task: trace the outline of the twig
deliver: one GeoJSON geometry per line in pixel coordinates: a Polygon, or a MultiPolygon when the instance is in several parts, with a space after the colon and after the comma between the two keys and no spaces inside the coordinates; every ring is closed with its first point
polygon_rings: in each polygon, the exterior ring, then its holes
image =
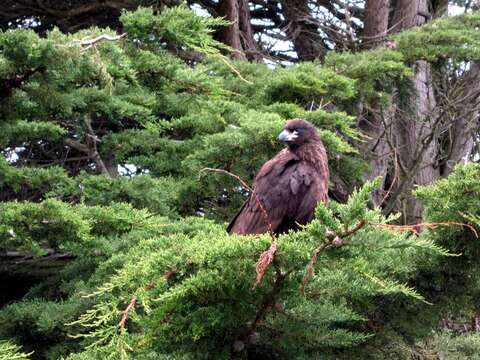
{"type": "Polygon", "coordinates": [[[337,236],[340,238],[343,239],[355,233],[365,226],[368,222],[366,219],[362,219],[354,228],[343,233],[337,236]]]}
{"type": "Polygon", "coordinates": [[[256,314],[255,319],[250,327],[250,332],[253,333],[257,327],[264,318],[269,308],[272,308],[275,304],[276,297],[283,287],[283,283],[284,279],[289,275],[285,272],[279,272],[276,278],[272,289],[265,295],[263,300],[256,314]]]}
{"type": "Polygon", "coordinates": [[[272,228],[272,225],[269,219],[268,213],[260,199],[258,197],[254,189],[252,188],[244,181],[238,176],[228,171],[222,169],[208,168],[204,168],[199,172],[203,172],[207,171],[221,173],[226,174],[238,180],[241,184],[244,187],[251,192],[251,194],[255,199],[261,210],[266,224],[268,227],[268,231],[272,238],[272,241],[276,241],[276,238],[272,228]]]}
{"type": "Polygon", "coordinates": [[[313,270],[318,258],[319,254],[323,252],[326,249],[331,246],[331,242],[329,241],[324,243],[317,248],[315,250],[307,266],[305,275],[304,275],[301,286],[301,292],[304,293],[304,289],[310,278],[313,274],[313,270]]]}
{"type": "Polygon", "coordinates": [[[275,238],[271,243],[271,247],[262,253],[258,260],[256,264],[256,278],[254,288],[260,283],[266,272],[270,264],[274,261],[277,249],[277,242],[275,238]]]}
{"type": "Polygon", "coordinates": [[[135,296],[134,296],[124,311],[120,312],[122,313],[122,318],[118,324],[118,327],[122,329],[124,329],[128,318],[129,312],[130,311],[135,308],[136,302],[137,300],[135,296]]]}
{"type": "Polygon", "coordinates": [[[254,320],[247,323],[235,342],[234,341],[233,351],[238,352],[252,344],[254,344],[255,332],[258,326],[262,323],[266,316],[268,311],[276,307],[276,298],[283,288],[285,279],[289,274],[289,272],[282,272],[277,268],[276,276],[272,287],[269,292],[264,294],[262,301],[257,309],[254,320]],[[239,345],[237,349],[237,344],[239,345]]]}
{"type": "Polygon", "coordinates": [[[251,187],[237,175],[230,172],[226,170],[207,167],[200,170],[200,173],[208,171],[213,172],[221,173],[226,174],[234,178],[240,182],[243,187],[247,188],[247,190],[252,191],[253,191],[251,187]]]}
{"type": "Polygon", "coordinates": [[[250,81],[244,78],[238,70],[231,64],[226,56],[220,54],[218,57],[243,81],[248,84],[252,85],[253,83],[250,81]]]}
{"type": "Polygon", "coordinates": [[[128,33],[123,33],[123,34],[116,36],[112,36],[105,34],[103,34],[95,38],[91,39],[86,39],[79,41],[79,44],[83,47],[82,51],[85,51],[92,47],[97,43],[103,40],[108,41],[116,41],[126,37],[128,33]]]}
{"type": "Polygon", "coordinates": [[[306,286],[310,278],[313,274],[313,270],[316,263],[319,255],[328,248],[332,246],[339,247],[345,245],[344,239],[349,236],[355,233],[365,226],[368,222],[363,218],[355,227],[340,234],[336,234],[332,232],[329,232],[326,237],[328,242],[325,242],[315,249],[313,254],[306,269],[306,272],[302,281],[301,288],[301,292],[304,293],[305,286],[306,286]]]}
{"type": "Polygon", "coordinates": [[[88,151],[88,155],[94,160],[99,170],[102,175],[106,175],[112,177],[98,151],[97,147],[97,143],[98,139],[94,132],[92,125],[92,120],[90,114],[85,114],[84,121],[87,133],[86,140],[86,146],[88,151]]]}
{"type": "Polygon", "coordinates": [[[433,230],[440,226],[447,226],[454,225],[468,228],[475,236],[477,238],[479,237],[478,233],[474,227],[470,225],[465,223],[453,222],[438,222],[434,223],[422,223],[406,225],[381,224],[374,224],[375,227],[390,230],[402,232],[408,231],[412,231],[413,233],[418,234],[418,230],[423,227],[428,228],[433,230]]]}

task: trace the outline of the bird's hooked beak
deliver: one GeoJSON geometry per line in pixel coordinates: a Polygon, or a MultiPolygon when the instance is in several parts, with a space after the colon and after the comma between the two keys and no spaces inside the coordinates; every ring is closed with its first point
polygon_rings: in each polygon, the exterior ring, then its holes
{"type": "Polygon", "coordinates": [[[295,141],[298,136],[298,133],[295,131],[290,131],[285,129],[279,134],[278,139],[280,141],[286,143],[290,143],[294,141],[295,141]]]}

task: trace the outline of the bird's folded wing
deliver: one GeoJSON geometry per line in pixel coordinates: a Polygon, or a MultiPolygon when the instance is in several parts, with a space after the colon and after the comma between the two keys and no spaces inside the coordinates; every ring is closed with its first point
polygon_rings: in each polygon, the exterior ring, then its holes
{"type": "Polygon", "coordinates": [[[253,192],[232,221],[227,229],[228,233],[247,234],[267,233],[270,229],[276,232],[280,229],[293,227],[296,222],[303,224],[311,219],[315,206],[321,199],[324,186],[316,179],[318,175],[313,168],[293,157],[277,159],[278,156],[265,164],[255,179],[253,192]]]}

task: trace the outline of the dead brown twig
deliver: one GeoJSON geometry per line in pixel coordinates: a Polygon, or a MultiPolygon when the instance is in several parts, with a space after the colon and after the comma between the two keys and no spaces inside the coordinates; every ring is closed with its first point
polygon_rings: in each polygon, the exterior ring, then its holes
{"type": "Polygon", "coordinates": [[[122,314],[122,318],[118,324],[118,326],[120,329],[124,329],[128,318],[129,312],[135,307],[136,303],[137,300],[135,296],[131,299],[131,300],[126,309],[121,312],[122,314]]]}
{"type": "Polygon", "coordinates": [[[437,222],[433,223],[423,223],[403,225],[383,224],[374,224],[374,226],[380,228],[395,231],[401,232],[410,231],[418,235],[421,228],[428,228],[433,230],[441,226],[449,226],[453,225],[468,228],[475,236],[477,238],[479,237],[478,233],[475,228],[471,225],[465,223],[453,222],[437,222]]]}

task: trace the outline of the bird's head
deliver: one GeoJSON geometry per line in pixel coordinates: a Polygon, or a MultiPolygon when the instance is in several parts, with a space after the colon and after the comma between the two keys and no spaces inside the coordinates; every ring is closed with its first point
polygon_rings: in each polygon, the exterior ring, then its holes
{"type": "Polygon", "coordinates": [[[315,127],[309,122],[303,119],[292,119],[287,121],[283,131],[279,134],[278,139],[282,142],[286,143],[290,148],[297,147],[309,142],[316,141],[320,140],[318,133],[315,127]]]}

